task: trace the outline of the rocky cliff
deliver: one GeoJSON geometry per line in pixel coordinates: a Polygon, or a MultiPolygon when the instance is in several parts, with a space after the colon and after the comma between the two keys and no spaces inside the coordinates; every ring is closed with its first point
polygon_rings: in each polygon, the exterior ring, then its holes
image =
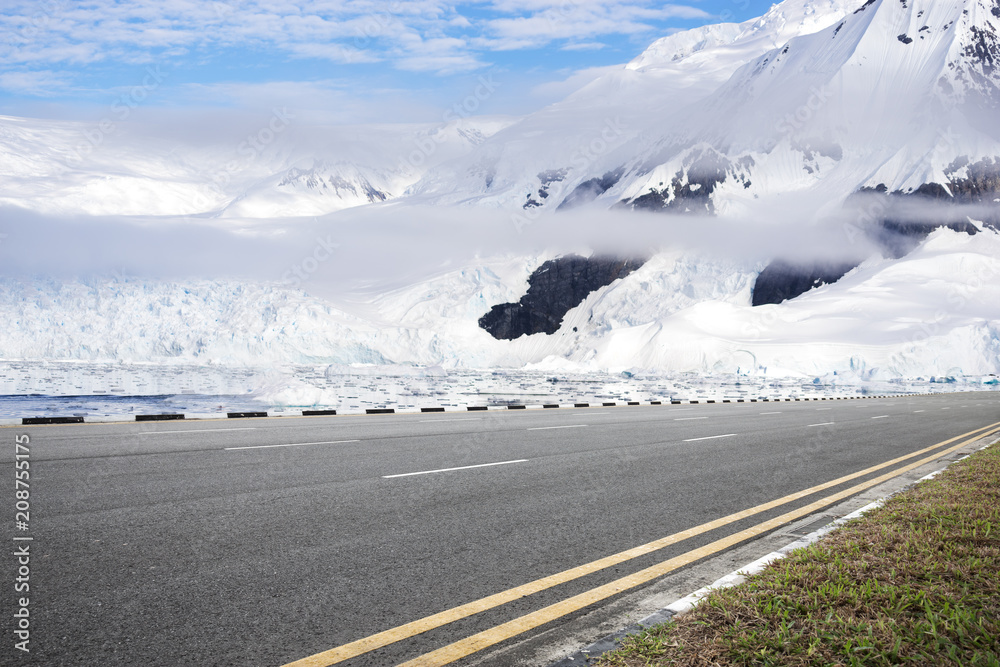
{"type": "Polygon", "coordinates": [[[504,303],[495,306],[479,320],[479,325],[497,339],[513,340],[521,336],[538,333],[553,334],[558,330],[566,313],[572,308],[578,305],[592,292],[630,274],[645,262],[640,259],[626,259],[604,256],[586,258],[576,255],[569,255],[545,262],[529,276],[529,287],[526,294],[516,303],[504,303]]]}

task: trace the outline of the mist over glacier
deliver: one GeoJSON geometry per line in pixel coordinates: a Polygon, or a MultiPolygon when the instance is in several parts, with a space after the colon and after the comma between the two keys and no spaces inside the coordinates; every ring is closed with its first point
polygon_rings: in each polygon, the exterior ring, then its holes
{"type": "MultiPolygon", "coordinates": [[[[151,280],[238,279],[305,288],[314,294],[331,298],[358,290],[385,290],[416,283],[443,272],[494,258],[572,253],[647,256],[667,249],[696,251],[756,263],[775,256],[813,258],[861,257],[875,251],[869,239],[852,231],[849,211],[834,210],[818,220],[812,202],[788,200],[779,206],[762,203],[758,212],[738,217],[666,214],[588,209],[543,214],[528,220],[516,213],[499,210],[388,204],[352,209],[323,216],[269,220],[217,220],[189,217],[57,216],[8,207],[0,209],[6,232],[0,251],[6,275],[16,277],[48,276],[61,278],[119,276],[151,280]]],[[[931,219],[933,212],[922,205],[920,214],[931,219]]]]}

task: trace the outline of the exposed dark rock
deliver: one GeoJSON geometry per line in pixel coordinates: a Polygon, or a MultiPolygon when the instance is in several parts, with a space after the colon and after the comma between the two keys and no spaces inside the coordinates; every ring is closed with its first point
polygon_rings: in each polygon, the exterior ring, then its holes
{"type": "MultiPolygon", "coordinates": [[[[939,204],[980,204],[990,207],[1000,195],[1000,157],[987,157],[973,164],[967,156],[959,156],[943,172],[949,178],[946,183],[926,183],[913,190],[907,191],[895,190],[888,195],[897,201],[926,200],[939,204]],[[959,176],[961,170],[965,170],[965,175],[959,176]]],[[[861,188],[860,193],[877,193],[884,194],[889,192],[883,183],[873,188],[861,188]]]]}
{"type": "Polygon", "coordinates": [[[711,195],[719,184],[725,181],[731,162],[718,152],[705,150],[689,166],[687,172],[687,183],[682,183],[680,175],[676,175],[671,183],[674,193],[674,200],[666,206],[681,212],[700,212],[715,213],[714,204],[711,199],[711,195]]]}
{"type": "Polygon", "coordinates": [[[592,292],[630,274],[645,262],[641,259],[625,259],[613,257],[598,257],[584,258],[577,255],[570,255],[545,262],[530,275],[528,292],[516,303],[507,303],[496,305],[479,320],[479,326],[498,339],[513,340],[521,336],[538,333],[553,334],[558,330],[566,313],[579,304],[592,292]]]}
{"type": "Polygon", "coordinates": [[[613,171],[609,171],[599,178],[594,178],[580,183],[564,200],[557,208],[557,210],[567,210],[593,201],[603,194],[617,183],[624,173],[624,169],[620,168],[613,171]]]}
{"type": "Polygon", "coordinates": [[[871,189],[863,189],[861,193],[878,193],[888,197],[883,213],[867,231],[887,255],[895,258],[902,257],[918,245],[935,229],[947,227],[956,231],[974,234],[979,230],[967,220],[971,211],[966,207],[974,206],[973,217],[987,227],[1000,231],[1000,166],[1000,158],[986,158],[975,163],[963,156],[958,158],[943,171],[949,180],[946,184],[926,183],[909,192],[895,191],[889,194],[884,185],[871,189]],[[907,211],[933,212],[934,220],[914,220],[907,211]],[[964,176],[958,176],[964,170],[964,176]]]}
{"type": "MultiPolygon", "coordinates": [[[[944,170],[950,180],[946,184],[926,183],[910,192],[889,192],[884,184],[862,190],[861,194],[882,196],[873,219],[864,220],[859,229],[867,238],[876,243],[886,257],[900,258],[910,253],[935,230],[943,227],[973,235],[978,233],[978,228],[968,220],[969,205],[976,205],[975,215],[987,226],[1000,231],[1000,171],[1000,159],[990,157],[973,164],[967,157],[960,157],[944,170]],[[928,213],[935,219],[926,220],[928,213]],[[913,219],[918,212],[921,219],[913,219]]],[[[785,261],[774,261],[759,275],[754,287],[752,300],[753,306],[778,303],[794,298],[820,285],[834,283],[861,262],[791,264],[785,261]]],[[[871,206],[862,206],[858,211],[867,210],[866,218],[871,216],[871,206]]]]}
{"type": "Polygon", "coordinates": [[[669,192],[664,190],[651,189],[651,191],[636,198],[629,202],[621,202],[635,210],[660,211],[666,210],[669,192]]]}
{"type": "Polygon", "coordinates": [[[740,183],[746,188],[750,186],[749,171],[756,164],[750,155],[733,161],[712,148],[693,152],[685,161],[686,166],[675,174],[668,186],[661,189],[653,188],[648,192],[624,204],[629,207],[640,210],[679,213],[702,213],[715,214],[715,209],[712,195],[720,184],[731,178],[740,183]]]}
{"type": "Polygon", "coordinates": [[[669,192],[662,190],[651,189],[651,191],[634,199],[630,202],[631,208],[637,210],[662,211],[666,209],[669,192]]]}
{"type": "Polygon", "coordinates": [[[966,90],[966,104],[986,111],[993,120],[988,122],[995,126],[995,113],[1000,107],[1000,39],[991,23],[985,22],[981,25],[969,25],[970,39],[963,49],[961,60],[950,62],[949,67],[953,69],[955,78],[961,81],[966,90]]]}
{"type": "Polygon", "coordinates": [[[904,33],[897,36],[897,39],[904,44],[908,45],[912,43],[913,39],[908,36],[904,33]]]}
{"type": "Polygon", "coordinates": [[[367,180],[363,180],[360,185],[369,202],[373,203],[377,201],[384,201],[389,197],[388,193],[379,190],[370,184],[367,180]]]}
{"type": "Polygon", "coordinates": [[[964,55],[972,61],[983,65],[988,74],[996,69],[999,51],[997,36],[993,31],[987,28],[973,25],[969,27],[974,39],[964,50],[964,55]]]}
{"type": "Polygon", "coordinates": [[[883,194],[888,198],[883,214],[864,231],[875,242],[886,257],[898,259],[908,254],[927,238],[930,233],[941,227],[947,227],[955,231],[975,234],[979,230],[967,220],[967,211],[957,208],[949,210],[949,204],[980,204],[990,185],[989,178],[982,179],[982,162],[971,166],[968,159],[963,157],[954,161],[945,171],[946,175],[953,176],[961,169],[968,168],[970,179],[955,179],[946,186],[938,183],[923,184],[911,192],[888,192],[884,185],[869,191],[883,194]],[[930,221],[912,219],[907,211],[933,211],[937,219],[930,221]],[[928,204],[926,208],[919,205],[924,203],[928,204]]]}
{"type": "Polygon", "coordinates": [[[838,161],[843,160],[843,150],[841,146],[834,142],[822,140],[793,140],[791,143],[793,149],[797,150],[803,154],[803,167],[809,174],[822,170],[817,156],[823,156],[838,161]]]}
{"type": "Polygon", "coordinates": [[[764,71],[766,67],[769,62],[769,58],[765,58],[759,62],[751,75],[755,77],[764,71]]]}
{"type": "MultiPolygon", "coordinates": [[[[996,204],[1000,194],[1000,158],[986,158],[974,164],[969,164],[965,178],[958,179],[954,178],[954,173],[966,165],[960,166],[955,170],[945,172],[951,179],[949,186],[952,195],[959,203],[982,204],[987,205],[996,204]]],[[[985,220],[1000,232],[1000,217],[985,220]]]]}
{"type": "MultiPolygon", "coordinates": [[[[547,170],[537,174],[540,184],[537,195],[540,200],[548,199],[549,191],[550,184],[564,180],[568,172],[567,168],[547,170]]],[[[528,193],[527,199],[521,208],[526,209],[542,206],[542,202],[534,199],[532,194],[528,193]]]]}
{"type": "Polygon", "coordinates": [[[842,262],[795,264],[783,261],[775,261],[763,270],[756,280],[752,294],[752,305],[779,304],[786,300],[792,299],[816,287],[836,282],[861,262],[842,262]]]}
{"type": "Polygon", "coordinates": [[[862,5],[859,9],[855,10],[854,14],[860,13],[866,10],[870,6],[874,4],[878,0],[867,0],[864,5],[862,5]]]}
{"type": "Polygon", "coordinates": [[[869,235],[880,247],[884,256],[894,259],[898,259],[910,253],[934,231],[942,227],[947,227],[955,231],[974,235],[979,232],[976,227],[967,221],[956,221],[939,223],[935,222],[918,222],[887,218],[880,221],[873,229],[869,231],[869,235]]]}

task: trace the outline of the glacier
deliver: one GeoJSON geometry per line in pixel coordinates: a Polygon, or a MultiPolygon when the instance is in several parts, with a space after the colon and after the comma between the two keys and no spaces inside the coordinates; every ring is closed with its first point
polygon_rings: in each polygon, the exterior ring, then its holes
{"type": "Polygon", "coordinates": [[[343,309],[304,291],[281,286],[220,281],[170,282],[104,279],[86,282],[4,280],[0,296],[0,355],[3,359],[184,363],[248,366],[267,364],[404,364],[453,368],[523,368],[618,372],[636,368],[677,372],[763,372],[793,376],[849,371],[859,365],[878,370],[880,377],[999,373],[1000,361],[1000,234],[989,229],[973,236],[941,228],[911,254],[898,260],[871,259],[838,281],[781,304],[752,308],[750,291],[761,266],[695,256],[689,251],[659,252],[635,272],[593,293],[567,314],[558,332],[499,342],[478,326],[478,320],[495,302],[516,301],[527,288],[527,277],[542,258],[502,258],[451,271],[417,284],[377,295],[343,309]]]}

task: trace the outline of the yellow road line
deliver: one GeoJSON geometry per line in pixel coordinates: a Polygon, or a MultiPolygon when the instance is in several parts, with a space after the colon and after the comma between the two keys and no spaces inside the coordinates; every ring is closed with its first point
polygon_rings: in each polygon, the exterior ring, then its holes
{"type": "Polygon", "coordinates": [[[786,504],[920,455],[992,427],[1000,426],[999,422],[944,441],[923,449],[863,470],[712,521],[589,563],[524,584],[478,600],[455,607],[286,664],[284,667],[326,667],[493,608],[647,554],[715,529],[786,504]]]}
{"type": "MultiPolygon", "coordinates": [[[[873,479],[821,499],[801,508],[794,510],[671,559],[567,599],[400,664],[399,667],[438,667],[448,664],[595,603],[651,581],[677,569],[810,514],[847,497],[930,462],[965,446],[970,440],[873,479]]],[[[995,429],[973,439],[1000,432],[995,429]]]]}

